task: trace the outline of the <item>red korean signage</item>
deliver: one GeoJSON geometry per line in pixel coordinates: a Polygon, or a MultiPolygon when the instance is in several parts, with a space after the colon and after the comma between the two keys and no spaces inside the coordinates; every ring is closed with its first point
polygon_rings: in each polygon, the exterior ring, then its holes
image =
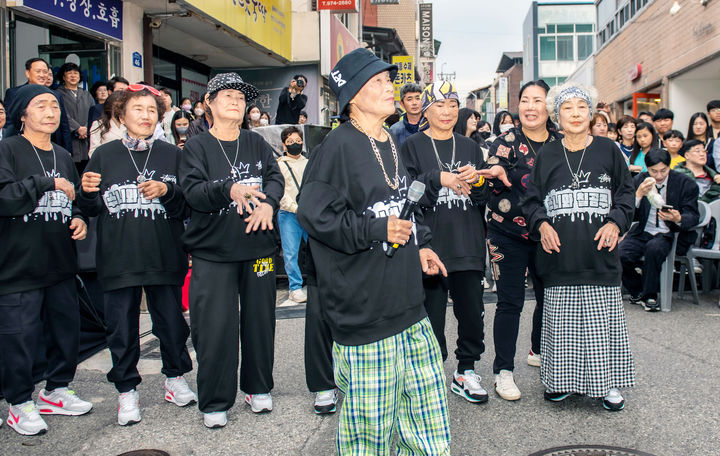
{"type": "Polygon", "coordinates": [[[360,0],[317,0],[317,10],[329,10],[335,12],[358,12],[358,4],[360,0]]]}

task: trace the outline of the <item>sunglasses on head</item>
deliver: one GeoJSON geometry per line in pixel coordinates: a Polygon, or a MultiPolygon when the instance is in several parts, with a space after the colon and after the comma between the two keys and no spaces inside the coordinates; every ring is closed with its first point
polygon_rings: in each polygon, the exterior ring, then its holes
{"type": "Polygon", "coordinates": [[[158,90],[153,87],[143,84],[132,84],[128,85],[126,90],[133,92],[139,92],[143,90],[147,90],[148,91],[152,94],[159,97],[161,94],[158,90]]]}

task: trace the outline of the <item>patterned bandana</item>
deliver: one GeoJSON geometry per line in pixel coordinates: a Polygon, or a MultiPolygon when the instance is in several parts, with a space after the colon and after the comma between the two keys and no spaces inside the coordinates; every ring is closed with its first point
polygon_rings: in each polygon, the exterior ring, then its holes
{"type": "Polygon", "coordinates": [[[568,100],[574,98],[579,98],[586,101],[590,111],[590,115],[592,118],[593,110],[591,101],[590,96],[586,91],[578,87],[572,86],[564,89],[556,96],[555,101],[555,115],[558,115],[561,105],[568,100]]]}
{"type": "Polygon", "coordinates": [[[121,140],[123,144],[130,150],[138,152],[148,150],[152,145],[154,141],[153,135],[146,139],[139,139],[133,138],[128,135],[127,131],[125,131],[124,136],[121,140]]]}
{"type": "Polygon", "coordinates": [[[445,81],[439,83],[434,83],[427,86],[422,93],[422,112],[426,112],[427,108],[435,102],[444,99],[453,99],[457,100],[459,105],[459,97],[456,88],[451,82],[445,81]]]}

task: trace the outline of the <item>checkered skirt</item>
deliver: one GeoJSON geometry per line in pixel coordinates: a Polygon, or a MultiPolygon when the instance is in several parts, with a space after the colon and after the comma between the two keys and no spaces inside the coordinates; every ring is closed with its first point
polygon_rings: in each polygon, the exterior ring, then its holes
{"type": "Polygon", "coordinates": [[[635,386],[635,371],[629,340],[620,287],[592,286],[552,286],[545,289],[541,342],[542,363],[541,368],[541,380],[550,392],[572,392],[593,397],[605,397],[611,388],[626,388],[635,386]]]}

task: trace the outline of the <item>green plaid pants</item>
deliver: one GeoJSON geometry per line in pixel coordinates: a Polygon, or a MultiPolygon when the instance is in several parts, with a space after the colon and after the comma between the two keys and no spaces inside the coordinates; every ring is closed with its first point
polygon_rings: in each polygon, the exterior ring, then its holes
{"type": "Polygon", "coordinates": [[[334,370],[336,384],[345,396],[339,420],[337,439],[337,452],[341,455],[366,456],[373,455],[389,455],[394,429],[399,434],[398,455],[450,455],[450,434],[444,371],[441,354],[428,319],[424,318],[403,332],[371,344],[359,346],[345,346],[335,343],[333,349],[334,370]]]}

